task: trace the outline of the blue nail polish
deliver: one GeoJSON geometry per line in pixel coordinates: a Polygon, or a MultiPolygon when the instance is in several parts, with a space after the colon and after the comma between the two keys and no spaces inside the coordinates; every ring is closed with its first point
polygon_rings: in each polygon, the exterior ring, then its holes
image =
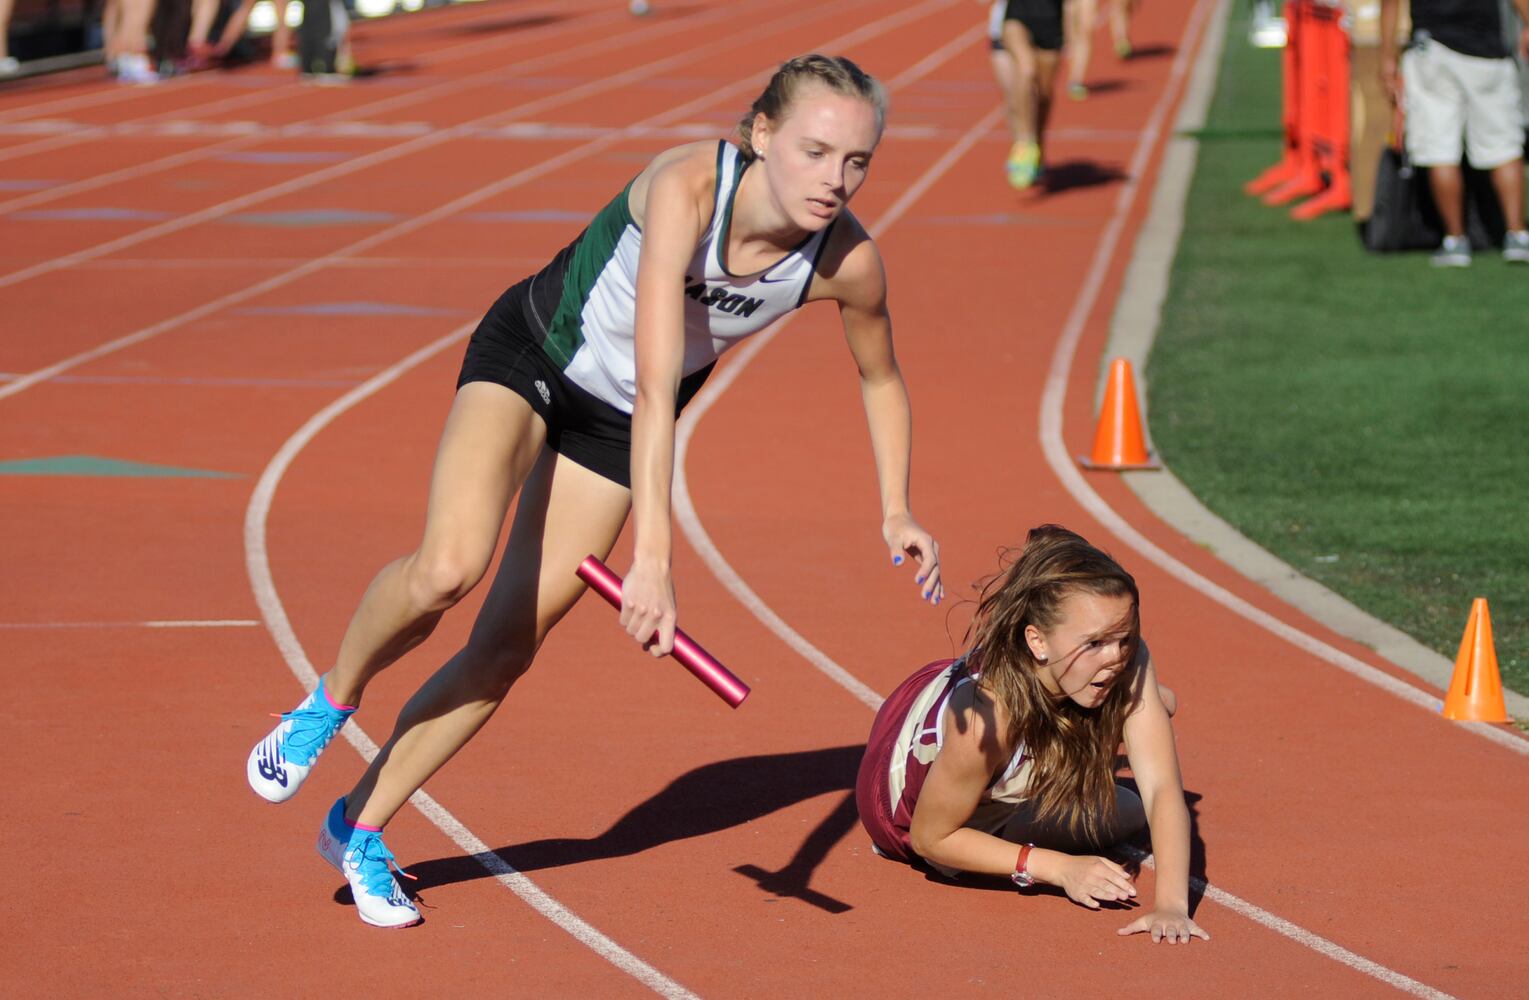
{"type": "Polygon", "coordinates": [[[921,575],[916,578],[916,583],[921,585],[924,581],[924,577],[921,575]]]}
{"type": "Polygon", "coordinates": [[[903,557],[900,555],[894,556],[893,561],[894,566],[900,566],[903,561],[903,557]]]}

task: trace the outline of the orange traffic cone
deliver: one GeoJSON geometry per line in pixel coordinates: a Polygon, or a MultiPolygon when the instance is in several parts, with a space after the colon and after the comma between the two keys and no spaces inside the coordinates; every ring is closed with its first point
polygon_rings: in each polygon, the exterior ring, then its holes
{"type": "Polygon", "coordinates": [[[1150,456],[1145,444],[1130,362],[1118,357],[1111,364],[1102,408],[1091,455],[1077,459],[1085,469],[1099,470],[1159,469],[1161,464],[1150,456]]]}
{"type": "Polygon", "coordinates": [[[1492,722],[1508,722],[1492,635],[1488,606],[1485,598],[1476,598],[1473,603],[1457,657],[1450,687],[1444,702],[1443,716],[1451,720],[1492,722]]]}

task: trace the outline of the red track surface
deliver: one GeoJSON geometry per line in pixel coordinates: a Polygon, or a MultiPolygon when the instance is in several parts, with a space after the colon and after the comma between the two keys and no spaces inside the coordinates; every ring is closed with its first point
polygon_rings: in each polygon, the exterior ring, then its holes
{"type": "MultiPolygon", "coordinates": [[[[228,473],[229,478],[0,477],[0,604],[13,897],[12,931],[0,948],[8,993],[71,996],[624,996],[659,990],[722,997],[933,995],[1354,996],[1409,991],[1502,997],[1529,983],[1525,759],[1416,709],[1254,628],[1127,552],[1064,491],[1043,460],[1035,416],[1051,353],[1120,199],[1124,174],[1152,109],[1177,98],[1175,55],[1201,38],[1188,0],[1147,3],[1135,25],[1144,58],[1094,69],[1120,86],[1059,109],[1051,154],[1066,190],[1018,199],[1002,184],[1002,128],[982,128],[968,156],[937,163],[996,103],[973,3],[707,0],[632,22],[614,2],[498,2],[362,26],[359,59],[391,70],[347,89],[313,89],[258,69],[119,90],[86,73],[0,92],[0,462],[80,454],[228,473]],[[1142,583],[1147,635],[1184,707],[1176,724],[1197,826],[1196,871],[1220,889],[1297,927],[1285,935],[1207,898],[1196,915],[1215,940],[1183,949],[1113,936],[1126,915],[1089,913],[1057,897],[937,884],[874,857],[846,802],[870,710],[792,651],[726,592],[687,545],[675,554],[684,624],[756,689],[734,714],[679,669],[634,654],[600,601],[581,603],[495,721],[427,790],[479,839],[655,974],[644,984],[532,909],[419,812],[402,812],[388,839],[420,879],[427,924],[402,936],[363,927],[311,845],[323,812],[362,767],[351,748],[337,744],[298,801],[274,810],[250,795],[239,773],[248,747],[301,693],[286,659],[259,625],[147,628],[149,621],[258,621],[244,525],[256,484],[291,435],[345,392],[465,323],[572,234],[651,153],[684,137],[725,133],[776,61],[815,48],[846,52],[894,86],[892,127],[855,209],[873,225],[921,178],[935,182],[883,231],[902,360],[916,405],[915,511],[942,541],[948,585],[959,595],[1035,522],[1063,521],[1117,550],[1142,583]],[[356,301],[411,307],[409,314],[316,316],[282,309],[356,301]],[[369,212],[302,225],[274,212],[369,212]]],[[[792,628],[877,692],[958,643],[965,613],[918,608],[909,574],[886,567],[854,377],[831,310],[804,313],[754,359],[697,425],[686,468],[698,515],[725,558],[792,628]]],[[[455,343],[338,415],[284,466],[265,525],[271,581],[306,659],[327,666],[360,591],[378,566],[413,543],[460,353],[455,343]]],[[[1210,578],[1364,661],[1391,668],[1263,594],[1154,520],[1120,483],[1090,480],[1138,529],[1210,578]]],[[[476,598],[371,690],[358,723],[380,740],[406,695],[465,636],[476,598]]],[[[1125,256],[1116,253],[1086,324],[1064,411],[1068,446],[1081,452],[1092,434],[1091,387],[1125,256]]],[[[1125,205],[1125,248],[1145,212],[1144,191],[1125,205]]]]}

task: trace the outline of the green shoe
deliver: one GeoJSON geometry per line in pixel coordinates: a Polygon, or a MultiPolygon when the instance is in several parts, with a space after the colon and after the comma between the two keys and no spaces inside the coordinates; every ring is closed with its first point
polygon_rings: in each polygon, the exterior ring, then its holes
{"type": "Polygon", "coordinates": [[[1015,143],[1006,164],[1007,178],[1011,187],[1016,190],[1023,190],[1032,187],[1040,173],[1040,151],[1036,142],[1015,143]]]}

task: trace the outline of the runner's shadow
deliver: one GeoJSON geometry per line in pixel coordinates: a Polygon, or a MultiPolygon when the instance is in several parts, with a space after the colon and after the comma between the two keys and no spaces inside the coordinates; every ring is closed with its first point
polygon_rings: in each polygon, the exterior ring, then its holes
{"type": "Polygon", "coordinates": [[[1133,48],[1130,56],[1130,60],[1161,58],[1169,57],[1175,55],[1178,50],[1174,45],[1159,43],[1154,43],[1133,48]]]}
{"type": "MultiPolygon", "coordinates": [[[[866,746],[859,744],[842,747],[739,758],[706,765],[688,772],[617,820],[610,828],[593,838],[552,838],[501,847],[492,853],[523,873],[637,854],[671,842],[703,836],[748,823],[774,812],[824,794],[851,790],[866,746]]],[[[783,869],[771,873],[751,864],[735,868],[777,896],[797,898],[831,912],[843,912],[851,907],[808,888],[812,872],[858,820],[851,793],[810,834],[783,869]]],[[[418,879],[407,887],[416,892],[441,885],[490,877],[486,868],[474,857],[454,855],[405,866],[418,879]]]]}
{"type": "Polygon", "coordinates": [[[1118,183],[1125,180],[1127,175],[1116,167],[1097,163],[1089,160],[1072,160],[1046,165],[1043,183],[1047,191],[1053,193],[1071,189],[1090,187],[1118,183]]]}
{"type": "Polygon", "coordinates": [[[1094,96],[1122,91],[1130,88],[1132,84],[1125,80],[1112,78],[1087,82],[1087,89],[1090,96],[1094,96]]]}
{"type": "Polygon", "coordinates": [[[474,22],[453,27],[448,33],[463,35],[488,35],[506,32],[521,31],[553,24],[569,19],[569,15],[542,14],[538,15],[511,17],[480,22],[474,22]]]}

